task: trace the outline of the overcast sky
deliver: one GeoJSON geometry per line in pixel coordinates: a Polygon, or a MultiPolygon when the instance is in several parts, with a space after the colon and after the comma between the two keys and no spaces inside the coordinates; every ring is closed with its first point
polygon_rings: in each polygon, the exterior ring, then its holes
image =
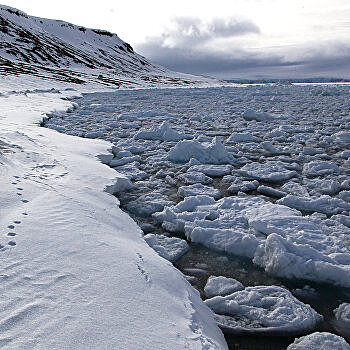
{"type": "Polygon", "coordinates": [[[57,1],[37,0],[0,0],[2,4],[18,8],[31,15],[64,20],[80,25],[109,30],[118,34],[120,38],[130,43],[142,55],[173,70],[213,76],[222,78],[303,77],[328,76],[350,78],[350,0],[226,0],[206,1],[194,0],[160,1],[156,0],[124,1],[101,0],[97,1],[63,0],[57,1]]]}

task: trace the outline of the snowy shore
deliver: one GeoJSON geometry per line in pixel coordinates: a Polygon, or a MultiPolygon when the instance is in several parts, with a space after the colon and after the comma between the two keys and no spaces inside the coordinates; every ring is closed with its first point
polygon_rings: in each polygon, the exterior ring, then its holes
{"type": "Polygon", "coordinates": [[[4,79],[0,83],[0,119],[1,205],[0,227],[2,231],[0,256],[1,270],[0,346],[11,349],[226,349],[227,345],[213,318],[213,314],[179,271],[150,248],[142,237],[141,231],[128,215],[119,209],[117,199],[105,190],[118,183],[118,173],[100,162],[97,155],[110,155],[111,144],[101,140],[84,139],[66,135],[38,126],[45,113],[56,110],[66,110],[72,103],[61,98],[76,95],[77,91],[65,90],[69,85],[49,83],[45,86],[23,79],[20,88],[15,78],[9,81],[4,79]],[[40,92],[51,88],[59,91],[40,92]]]}

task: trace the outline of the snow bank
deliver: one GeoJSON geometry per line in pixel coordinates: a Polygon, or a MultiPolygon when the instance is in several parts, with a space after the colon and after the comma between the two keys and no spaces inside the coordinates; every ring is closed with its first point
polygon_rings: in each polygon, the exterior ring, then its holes
{"type": "Polygon", "coordinates": [[[1,98],[0,139],[10,147],[11,152],[1,152],[2,172],[1,206],[0,227],[11,236],[3,235],[1,241],[2,295],[0,315],[0,329],[3,346],[13,349],[59,350],[66,349],[84,350],[89,349],[191,349],[228,349],[223,336],[215,324],[211,311],[204,305],[198,294],[175,268],[157,255],[146,243],[138,226],[118,206],[118,199],[103,190],[118,183],[119,173],[98,161],[97,156],[110,154],[111,144],[102,140],[78,138],[37,126],[42,113],[55,109],[60,110],[69,108],[69,102],[59,98],[69,96],[69,92],[60,94],[40,93],[23,95],[15,94],[1,98]]]}
{"type": "Polygon", "coordinates": [[[235,292],[227,296],[217,296],[204,301],[216,314],[222,315],[217,318],[220,327],[230,333],[239,334],[289,335],[298,334],[313,330],[324,318],[308,305],[303,303],[297,299],[286,289],[276,286],[258,286],[254,287],[248,287],[243,290],[235,292]]]}

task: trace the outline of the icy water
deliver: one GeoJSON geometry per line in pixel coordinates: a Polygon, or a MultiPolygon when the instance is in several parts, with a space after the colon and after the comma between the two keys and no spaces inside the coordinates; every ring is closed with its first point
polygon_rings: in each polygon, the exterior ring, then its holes
{"type": "MultiPolygon", "coordinates": [[[[187,277],[205,300],[204,287],[209,276],[223,276],[238,279],[244,286],[277,285],[288,289],[301,301],[311,305],[325,319],[316,329],[335,333],[333,310],[341,303],[350,301],[349,284],[346,280],[350,266],[350,203],[350,115],[349,86],[249,86],[203,89],[138,90],[88,94],[74,101],[76,106],[63,115],[51,114],[45,126],[73,135],[91,138],[102,138],[114,143],[114,158],[109,165],[129,178],[134,187],[118,193],[122,209],[128,212],[145,232],[187,239],[190,250],[174,263],[187,277]],[[277,263],[267,254],[271,249],[268,237],[272,232],[287,240],[282,244],[286,256],[294,255],[295,262],[284,268],[284,256],[277,263]],[[197,198],[196,204],[186,202],[190,197],[197,198]],[[328,275],[329,262],[335,272],[328,275]],[[320,264],[319,272],[309,265],[320,264]],[[178,209],[177,203],[187,210],[178,209]]],[[[285,349],[295,337],[262,337],[225,335],[230,349],[285,349]]],[[[338,328],[338,334],[346,336],[348,331],[338,328]]]]}

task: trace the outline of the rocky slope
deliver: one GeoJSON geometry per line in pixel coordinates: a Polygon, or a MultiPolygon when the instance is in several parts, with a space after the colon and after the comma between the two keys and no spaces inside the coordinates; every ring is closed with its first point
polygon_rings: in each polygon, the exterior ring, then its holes
{"type": "Polygon", "coordinates": [[[134,52],[130,44],[123,41],[115,34],[102,30],[90,29],[57,20],[46,19],[30,16],[19,10],[0,4],[0,74],[28,74],[47,79],[52,79],[80,84],[93,81],[107,86],[132,85],[150,86],[162,84],[181,85],[215,83],[213,79],[172,72],[160,66],[151,63],[144,57],[134,52]]]}

